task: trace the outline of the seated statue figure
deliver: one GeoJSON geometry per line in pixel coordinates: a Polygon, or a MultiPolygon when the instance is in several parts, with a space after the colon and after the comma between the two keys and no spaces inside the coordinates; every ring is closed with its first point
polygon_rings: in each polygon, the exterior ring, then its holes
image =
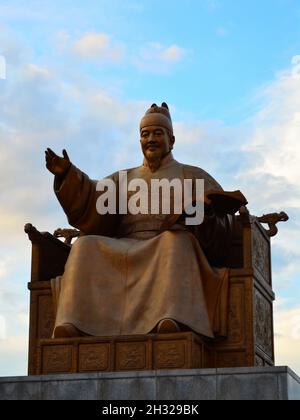
{"type": "MultiPolygon", "coordinates": [[[[175,160],[172,152],[175,141],[171,117],[167,104],[153,105],[142,118],[140,126],[140,140],[144,161],[142,166],[127,170],[128,183],[134,179],[143,179],[148,185],[152,179],[185,180],[204,180],[205,193],[214,190],[211,201],[206,194],[204,221],[196,226],[188,226],[183,215],[149,214],[124,214],[118,211],[113,214],[100,214],[97,210],[97,201],[104,191],[98,191],[97,184],[72,164],[65,149],[61,158],[50,149],[46,150],[46,165],[49,171],[55,175],[54,186],[55,193],[71,225],[80,230],[81,234],[72,247],[63,276],[52,280],[52,287],[56,309],[56,319],[53,337],[58,338],[84,336],[112,336],[191,331],[208,338],[226,337],[226,303],[228,287],[228,272],[226,268],[226,252],[230,240],[232,216],[245,202],[223,191],[220,185],[202,169],[182,164],[175,160]],[[218,199],[218,192],[223,199],[218,199]]],[[[117,197],[120,186],[119,173],[107,177],[116,184],[117,197]]]]}

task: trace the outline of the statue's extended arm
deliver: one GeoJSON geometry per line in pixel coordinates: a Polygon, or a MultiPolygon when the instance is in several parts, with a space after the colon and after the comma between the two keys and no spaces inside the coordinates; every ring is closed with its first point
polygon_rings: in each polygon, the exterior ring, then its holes
{"type": "Polygon", "coordinates": [[[54,190],[57,197],[68,218],[70,225],[78,229],[88,235],[96,235],[113,236],[114,230],[117,220],[116,215],[101,215],[97,213],[96,203],[101,192],[97,192],[96,187],[97,182],[92,180],[85,174],[72,164],[65,150],[63,152],[63,157],[57,156],[51,149],[47,149],[46,154],[46,165],[49,171],[55,175],[54,184],[54,190]]]}

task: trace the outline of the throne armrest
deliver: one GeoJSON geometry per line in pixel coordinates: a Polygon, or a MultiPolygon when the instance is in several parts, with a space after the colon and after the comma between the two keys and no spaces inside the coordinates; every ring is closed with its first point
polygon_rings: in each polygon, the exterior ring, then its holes
{"type": "Polygon", "coordinates": [[[32,251],[31,274],[31,282],[35,282],[48,281],[63,274],[65,265],[67,261],[71,249],[71,245],[62,242],[48,232],[39,232],[35,227],[30,224],[26,224],[24,229],[32,243],[32,251]]]}

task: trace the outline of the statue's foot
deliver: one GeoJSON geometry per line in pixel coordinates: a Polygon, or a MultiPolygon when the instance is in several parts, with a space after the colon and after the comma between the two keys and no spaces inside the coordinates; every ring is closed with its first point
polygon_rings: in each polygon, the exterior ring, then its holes
{"type": "Polygon", "coordinates": [[[157,333],[162,334],[171,333],[175,333],[181,331],[180,327],[177,322],[171,319],[164,319],[160,321],[157,327],[157,333]]]}
{"type": "Polygon", "coordinates": [[[54,331],[54,338],[74,338],[83,336],[85,335],[72,324],[63,324],[61,325],[56,327],[54,331]]]}

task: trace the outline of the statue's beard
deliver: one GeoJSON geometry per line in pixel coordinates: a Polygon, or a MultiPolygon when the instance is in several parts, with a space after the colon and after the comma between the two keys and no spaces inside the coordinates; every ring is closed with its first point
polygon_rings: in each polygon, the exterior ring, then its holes
{"type": "Polygon", "coordinates": [[[161,153],[156,153],[158,152],[147,154],[145,156],[150,170],[153,172],[157,171],[160,167],[163,160],[170,152],[170,151],[164,155],[161,153]]]}

